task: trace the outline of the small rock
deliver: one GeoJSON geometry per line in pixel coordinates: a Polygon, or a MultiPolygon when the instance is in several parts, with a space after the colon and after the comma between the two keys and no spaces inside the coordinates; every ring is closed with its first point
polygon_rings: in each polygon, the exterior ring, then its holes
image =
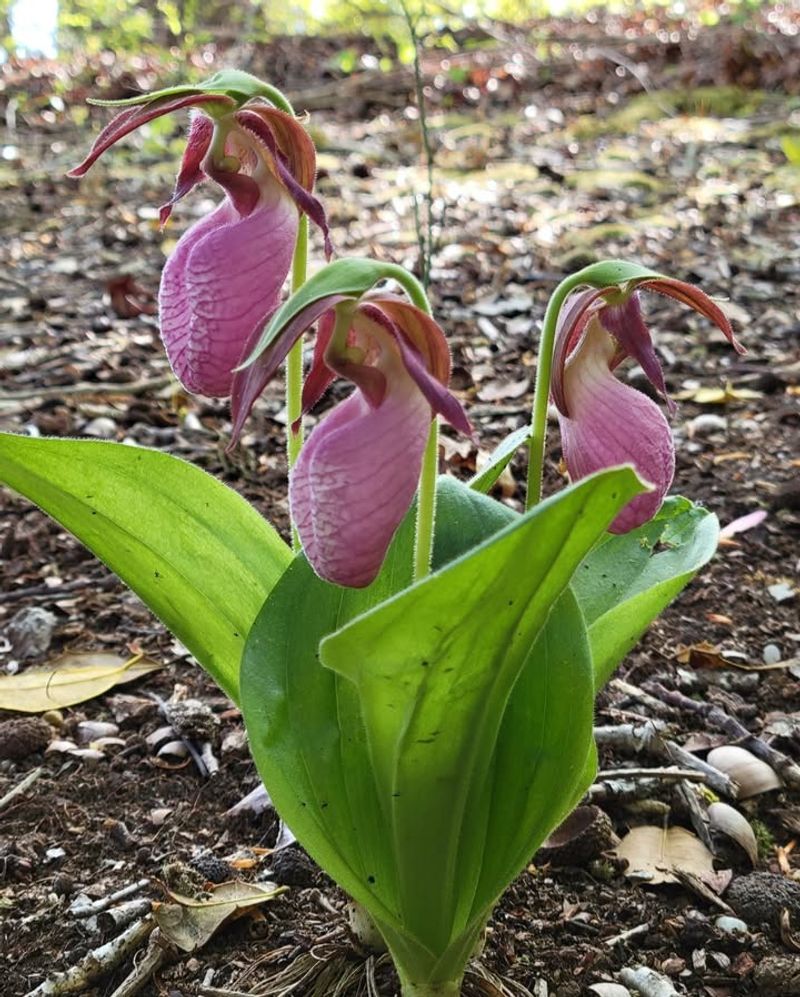
{"type": "Polygon", "coordinates": [[[785,582],[770,585],[767,590],[776,602],[781,603],[791,600],[795,597],[796,591],[793,586],[785,582]]]}
{"type": "Polygon", "coordinates": [[[792,956],[774,955],[765,957],[756,967],[753,974],[753,980],[756,986],[759,997],[800,997],[800,957],[792,956]]]}
{"type": "Polygon", "coordinates": [[[55,615],[47,610],[37,607],[30,607],[19,610],[10,620],[6,629],[6,635],[11,645],[12,655],[21,660],[39,657],[46,653],[51,643],[56,621],[55,615]]]}
{"type": "Polygon", "coordinates": [[[727,915],[720,915],[714,922],[716,927],[725,934],[736,936],[746,935],[748,932],[747,924],[741,919],[727,915]]]}
{"type": "Polygon", "coordinates": [[[750,925],[757,926],[765,922],[775,925],[782,910],[788,908],[793,918],[800,918],[800,884],[783,876],[765,872],[756,872],[735,878],[727,892],[725,898],[732,908],[750,925]]]}
{"type": "Polygon", "coordinates": [[[53,733],[51,726],[39,717],[23,717],[0,722],[0,760],[21,760],[36,752],[42,751],[50,743],[53,733]]]}
{"type": "Polygon", "coordinates": [[[100,738],[110,737],[114,737],[119,734],[119,728],[115,723],[96,721],[82,721],[77,726],[77,736],[80,743],[87,744],[100,738]]]}
{"type": "Polygon", "coordinates": [[[697,437],[705,437],[717,432],[721,432],[727,430],[728,424],[727,419],[721,416],[709,413],[699,415],[688,422],[687,427],[688,434],[690,438],[697,437]]]}
{"type": "Polygon", "coordinates": [[[762,655],[764,663],[770,665],[778,663],[781,659],[781,650],[775,643],[768,643],[763,649],[762,655]]]}
{"type": "Polygon", "coordinates": [[[111,418],[105,417],[99,417],[92,420],[85,425],[82,430],[83,435],[101,439],[114,439],[117,434],[117,425],[111,418]]]}
{"type": "Polygon", "coordinates": [[[172,808],[155,808],[149,812],[148,819],[152,826],[159,827],[163,825],[172,812],[172,808]]]}

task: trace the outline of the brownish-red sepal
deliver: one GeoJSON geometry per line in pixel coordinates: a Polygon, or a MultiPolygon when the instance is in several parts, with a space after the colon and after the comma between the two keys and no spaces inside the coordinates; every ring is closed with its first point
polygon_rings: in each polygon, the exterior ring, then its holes
{"type": "Polygon", "coordinates": [[[209,104],[235,106],[233,99],[222,94],[210,94],[200,91],[176,97],[167,96],[125,109],[114,117],[97,136],[86,158],[77,166],[68,172],[68,176],[76,178],[82,177],[105,151],[122,138],[149,121],[185,107],[198,106],[209,104]]]}

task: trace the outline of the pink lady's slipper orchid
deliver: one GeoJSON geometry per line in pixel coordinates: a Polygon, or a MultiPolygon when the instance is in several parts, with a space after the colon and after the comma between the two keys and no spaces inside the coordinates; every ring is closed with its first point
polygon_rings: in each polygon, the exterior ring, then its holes
{"type": "Polygon", "coordinates": [[[745,352],[735,339],[729,320],[718,306],[698,288],[677,280],[661,277],[636,281],[634,286],[591,289],[573,292],[565,301],[558,318],[553,361],[552,397],[558,411],[564,459],[571,478],[578,479],[607,467],[630,463],[653,490],[630,501],[609,527],[615,533],[624,533],[648,521],[658,511],[674,477],[675,455],[670,427],[658,406],[647,396],[618,380],[612,371],[628,355],[638,361],[649,381],[673,412],[675,404],[668,398],[663,374],[648,328],[643,321],[637,289],[649,289],[681,301],[715,323],[738,352],[745,352]]]}
{"type": "Polygon", "coordinates": [[[197,107],[171,200],[160,211],[162,225],[168,219],[173,205],[205,178],[213,179],[227,195],[216,209],[190,227],[178,242],[163,271],[159,298],[161,334],[174,372],[187,391],[223,398],[244,385],[255,395],[263,387],[259,369],[234,374],[234,370],[248,353],[264,324],[276,308],[291,265],[298,228],[299,212],[305,212],[325,232],[326,254],[330,253],[324,210],[312,193],[315,176],[315,148],[306,131],[293,116],[256,99],[242,104],[225,94],[200,91],[159,97],[121,111],[98,136],[87,158],[69,174],[80,178],[112,144],[145,123],[182,108],[197,107]]]}
{"type": "Polygon", "coordinates": [[[292,517],[309,563],[323,579],[348,587],[364,587],[376,578],[392,539],[414,498],[431,421],[437,412],[462,433],[471,434],[471,426],[459,402],[449,393],[450,355],[443,331],[431,317],[399,297],[375,292],[356,299],[331,294],[309,305],[285,326],[277,340],[260,358],[267,379],[276,371],[298,336],[319,319],[313,362],[304,386],[303,407],[308,411],[338,374],[353,383],[356,389],[320,421],[307,440],[291,472],[289,493],[292,517]]]}

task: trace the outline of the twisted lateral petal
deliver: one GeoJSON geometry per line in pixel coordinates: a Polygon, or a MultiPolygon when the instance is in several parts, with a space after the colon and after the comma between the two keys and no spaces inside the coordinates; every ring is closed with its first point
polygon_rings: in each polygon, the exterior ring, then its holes
{"type": "Polygon", "coordinates": [[[163,271],[160,292],[161,328],[167,353],[177,377],[189,391],[219,397],[231,394],[233,368],[243,359],[243,349],[278,304],[280,292],[291,264],[297,228],[297,213],[292,201],[276,186],[268,203],[262,203],[245,218],[240,217],[228,198],[210,214],[191,227],[180,240],[163,271]]]}
{"type": "Polygon", "coordinates": [[[316,154],[314,144],[307,132],[293,117],[279,110],[258,105],[254,105],[237,112],[235,116],[238,124],[257,138],[271,154],[276,175],[295,202],[299,210],[304,212],[323,232],[325,257],[329,259],[333,252],[326,215],[322,204],[312,193],[316,170],[316,154]]]}
{"type": "Polygon", "coordinates": [[[204,179],[204,174],[201,165],[212,139],[214,128],[213,122],[204,115],[195,115],[192,119],[186,148],[184,152],[172,197],[159,210],[159,222],[163,227],[171,215],[172,207],[204,179]]]}
{"type": "Polygon", "coordinates": [[[69,171],[67,175],[71,177],[82,177],[100,156],[116,142],[142,125],[156,118],[185,107],[213,104],[235,106],[234,100],[226,95],[198,92],[178,97],[165,96],[134,107],[127,108],[114,117],[97,136],[86,158],[76,167],[69,171]]]}
{"type": "Polygon", "coordinates": [[[393,296],[364,298],[360,312],[387,330],[393,337],[406,370],[430,404],[433,412],[440,414],[453,427],[468,436],[473,435],[473,428],[460,403],[447,389],[450,373],[450,354],[445,335],[434,319],[413,305],[393,296]]]}
{"type": "Polygon", "coordinates": [[[614,343],[594,316],[588,323],[584,337],[569,360],[564,375],[564,389],[569,401],[569,418],[559,411],[563,455],[573,481],[605,468],[627,463],[632,464],[641,478],[653,486],[653,491],[632,500],[620,513],[610,527],[611,532],[626,532],[649,520],[658,510],[673,478],[675,466],[674,449],[669,425],[657,405],[638,391],[618,381],[609,368],[614,352],[614,343]]]}
{"type": "Polygon", "coordinates": [[[323,579],[348,587],[363,587],[375,580],[394,534],[407,511],[415,493],[430,423],[430,406],[409,376],[402,373],[388,379],[388,390],[382,403],[373,410],[358,388],[321,421],[309,437],[292,472],[289,491],[292,516],[310,564],[323,579]]]}

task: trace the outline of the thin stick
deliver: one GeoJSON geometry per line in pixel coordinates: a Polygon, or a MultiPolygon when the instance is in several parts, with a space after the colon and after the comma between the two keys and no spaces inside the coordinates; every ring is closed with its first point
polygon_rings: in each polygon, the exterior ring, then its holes
{"type": "Polygon", "coordinates": [[[750,751],[777,771],[787,784],[795,788],[800,787],[800,768],[788,757],[752,733],[733,717],[714,704],[696,701],[678,692],[669,690],[659,683],[650,681],[642,684],[645,691],[671,705],[700,716],[711,724],[739,742],[750,751]]]}
{"type": "Polygon", "coordinates": [[[69,912],[74,916],[79,918],[90,917],[106,910],[118,902],[134,895],[150,885],[150,879],[141,879],[95,901],[85,900],[82,904],[80,896],[70,905],[69,912]]]}
{"type": "Polygon", "coordinates": [[[603,939],[603,943],[608,947],[612,947],[618,943],[638,936],[647,932],[651,926],[651,922],[649,921],[628,929],[606,939],[603,939]]]}
{"type": "Polygon", "coordinates": [[[114,939],[88,952],[80,962],[66,971],[53,974],[25,996],[28,997],[61,997],[61,995],[80,993],[88,989],[95,981],[112,972],[140,947],[154,929],[155,923],[150,916],[136,922],[114,939]]]}
{"type": "Polygon", "coordinates": [[[625,779],[652,778],[673,781],[687,780],[697,782],[707,782],[707,776],[705,772],[689,769],[681,769],[672,767],[664,768],[643,768],[624,768],[598,771],[596,777],[597,781],[601,781],[625,779]]]}
{"type": "Polygon", "coordinates": [[[136,395],[166,387],[175,381],[171,375],[164,376],[125,383],[84,383],[4,392],[0,393],[0,405],[13,402],[35,399],[49,399],[69,396],[102,394],[109,395],[136,395]]]}
{"type": "Polygon", "coordinates": [[[408,29],[414,52],[414,60],[413,64],[416,96],[419,116],[420,129],[426,161],[427,174],[426,209],[426,232],[423,236],[415,194],[415,223],[421,253],[420,268],[423,287],[427,290],[429,285],[433,248],[433,237],[432,233],[434,161],[434,156],[428,128],[424,90],[424,83],[419,52],[419,38],[417,34],[415,22],[405,0],[401,0],[400,4],[408,29]]]}
{"type": "Polygon", "coordinates": [[[175,956],[176,950],[170,943],[163,939],[160,929],[156,927],[149,937],[147,949],[141,961],[136,964],[130,973],[112,993],[110,997],[134,997],[145,986],[156,971],[170,958],[175,956]]]}
{"type": "Polygon", "coordinates": [[[0,800],[0,812],[11,802],[17,797],[25,793],[38,779],[44,773],[44,767],[38,767],[30,772],[15,786],[10,789],[0,800]]]}

